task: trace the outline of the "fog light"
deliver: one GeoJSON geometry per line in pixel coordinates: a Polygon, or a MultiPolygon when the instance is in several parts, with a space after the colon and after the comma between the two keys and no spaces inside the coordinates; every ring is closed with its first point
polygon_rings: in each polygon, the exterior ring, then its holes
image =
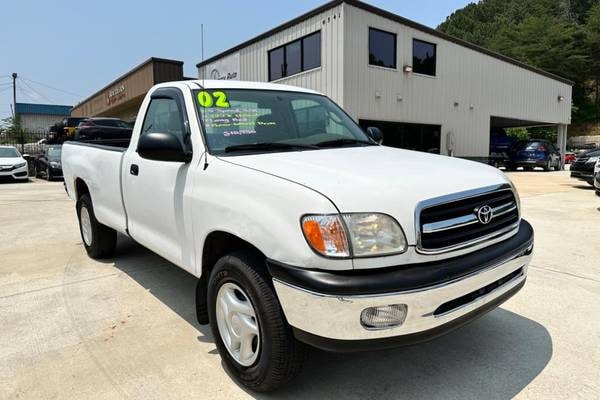
{"type": "Polygon", "coordinates": [[[384,329],[399,326],[403,324],[406,318],[407,312],[407,305],[403,304],[394,304],[385,306],[371,307],[364,309],[361,313],[361,325],[367,329],[384,329]]]}

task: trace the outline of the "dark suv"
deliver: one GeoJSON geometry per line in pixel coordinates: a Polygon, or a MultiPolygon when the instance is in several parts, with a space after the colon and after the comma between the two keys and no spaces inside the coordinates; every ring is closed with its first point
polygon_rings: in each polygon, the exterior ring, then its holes
{"type": "Polygon", "coordinates": [[[593,186],[594,184],[594,167],[600,156],[600,149],[596,149],[581,153],[571,165],[570,169],[571,173],[571,177],[579,179],[585,181],[589,184],[593,186]]]}
{"type": "Polygon", "coordinates": [[[95,117],[82,120],[77,127],[75,134],[75,140],[85,141],[86,140],[121,139],[127,139],[131,138],[132,128],[130,124],[118,118],[109,118],[95,117]]]}
{"type": "Polygon", "coordinates": [[[37,178],[42,176],[49,181],[55,178],[62,178],[62,174],[61,155],[62,145],[48,145],[43,152],[35,161],[35,174],[37,178]]]}
{"type": "Polygon", "coordinates": [[[542,167],[545,171],[549,171],[552,167],[556,170],[562,169],[562,162],[560,154],[554,145],[548,141],[540,139],[533,139],[529,140],[522,140],[515,143],[511,148],[509,152],[509,161],[507,164],[507,169],[512,170],[522,166],[526,171],[536,167],[542,167]]]}

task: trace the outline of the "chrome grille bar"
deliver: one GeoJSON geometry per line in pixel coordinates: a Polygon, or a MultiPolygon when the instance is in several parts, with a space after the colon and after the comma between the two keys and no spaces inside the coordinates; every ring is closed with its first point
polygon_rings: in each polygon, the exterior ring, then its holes
{"type": "MultiPolygon", "coordinates": [[[[449,230],[477,223],[479,222],[475,213],[474,213],[446,220],[424,224],[422,230],[423,233],[431,233],[449,230]]],[[[495,217],[500,216],[513,211],[517,208],[515,202],[510,202],[493,208],[493,216],[495,217]]]]}

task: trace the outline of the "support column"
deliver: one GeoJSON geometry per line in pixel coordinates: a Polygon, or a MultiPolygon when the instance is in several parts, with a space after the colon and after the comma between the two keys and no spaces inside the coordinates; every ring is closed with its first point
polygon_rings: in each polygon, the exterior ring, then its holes
{"type": "Polygon", "coordinates": [[[564,124],[559,124],[557,128],[558,128],[557,143],[557,148],[558,148],[561,155],[562,163],[564,167],[564,163],[567,143],[567,129],[568,125],[564,124]]]}

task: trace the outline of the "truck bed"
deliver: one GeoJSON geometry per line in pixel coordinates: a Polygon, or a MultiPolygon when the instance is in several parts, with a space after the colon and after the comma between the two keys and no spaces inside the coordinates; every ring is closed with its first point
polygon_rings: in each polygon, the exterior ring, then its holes
{"type": "Polygon", "coordinates": [[[122,178],[121,173],[122,169],[123,155],[129,144],[129,139],[107,140],[91,142],[84,142],[68,141],[64,143],[62,150],[62,168],[66,187],[70,197],[75,200],[77,199],[77,191],[76,180],[83,180],[94,200],[94,212],[98,221],[121,232],[126,233],[127,222],[122,193],[122,178]]]}

